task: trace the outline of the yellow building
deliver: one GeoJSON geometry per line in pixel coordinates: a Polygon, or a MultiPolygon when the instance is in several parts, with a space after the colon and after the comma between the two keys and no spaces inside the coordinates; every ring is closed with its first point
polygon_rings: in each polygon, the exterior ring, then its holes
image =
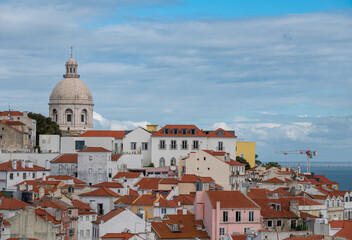
{"type": "Polygon", "coordinates": [[[255,142],[237,142],[236,145],[236,158],[237,156],[245,158],[252,168],[255,166],[255,154],[256,156],[255,149],[255,142]]]}
{"type": "Polygon", "coordinates": [[[146,125],[148,133],[149,132],[157,132],[158,130],[158,125],[146,125]]]}

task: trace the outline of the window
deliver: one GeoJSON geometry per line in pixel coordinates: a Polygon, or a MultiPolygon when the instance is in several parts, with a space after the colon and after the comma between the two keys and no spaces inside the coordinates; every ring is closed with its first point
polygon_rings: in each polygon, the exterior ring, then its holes
{"type": "Polygon", "coordinates": [[[23,179],[26,179],[26,173],[23,173],[23,179]]]}
{"type": "Polygon", "coordinates": [[[221,236],[224,235],[225,235],[225,228],[220,228],[220,231],[219,232],[221,236]]]}
{"type": "Polygon", "coordinates": [[[32,178],[35,179],[35,172],[32,173],[32,178]]]}
{"type": "Polygon", "coordinates": [[[93,156],[89,156],[89,160],[92,161],[93,160],[93,156]]]}
{"type": "Polygon", "coordinates": [[[178,133],[178,129],[177,128],[173,128],[172,133],[175,135],[179,134],[178,133]]]}
{"type": "Polygon", "coordinates": [[[131,150],[136,150],[136,147],[137,143],[135,142],[131,142],[131,150]]]}
{"type": "Polygon", "coordinates": [[[277,220],[277,224],[275,224],[279,227],[283,226],[282,225],[282,224],[281,220],[277,220]]]}
{"type": "Polygon", "coordinates": [[[171,149],[176,149],[176,140],[171,140],[170,150],[171,149]]]}
{"type": "Polygon", "coordinates": [[[102,174],[102,168],[99,168],[98,170],[98,174],[102,174]]]}
{"type": "Polygon", "coordinates": [[[182,143],[182,149],[187,149],[188,148],[187,141],[188,140],[183,140],[182,143]]]}
{"type": "Polygon", "coordinates": [[[171,166],[175,166],[176,164],[176,160],[177,159],[173,158],[171,160],[171,166]]]}
{"type": "Polygon", "coordinates": [[[86,230],[86,237],[90,237],[90,230],[86,230]]]}
{"type": "Polygon", "coordinates": [[[160,140],[159,149],[165,149],[165,140],[160,140]]]}
{"type": "Polygon", "coordinates": [[[193,149],[198,149],[199,147],[199,141],[198,140],[194,140],[193,143],[193,149]]]}
{"type": "Polygon", "coordinates": [[[337,200],[337,207],[341,206],[340,205],[340,200],[337,200]]]}
{"type": "Polygon", "coordinates": [[[218,132],[217,130],[217,136],[224,136],[224,131],[223,130],[219,130],[218,132]]]}
{"type": "Polygon", "coordinates": [[[148,143],[147,142],[143,142],[142,145],[142,150],[148,150],[148,143]]]}
{"type": "Polygon", "coordinates": [[[272,227],[272,220],[268,220],[267,223],[267,227],[272,227]]]}
{"type": "Polygon", "coordinates": [[[330,207],[330,203],[328,199],[326,202],[326,206],[329,207],[330,207]]]}
{"type": "Polygon", "coordinates": [[[240,211],[236,211],[236,222],[241,222],[241,212],[240,211]]]}
{"type": "Polygon", "coordinates": [[[161,211],[162,214],[166,214],[166,210],[168,210],[166,208],[162,208],[161,211]]]}
{"type": "Polygon", "coordinates": [[[205,156],[203,160],[204,160],[205,162],[206,158],[205,156]]]}
{"type": "Polygon", "coordinates": [[[85,237],[83,236],[84,234],[84,230],[80,230],[80,237],[85,237]]]}
{"type": "Polygon", "coordinates": [[[191,128],[190,131],[191,136],[192,135],[196,135],[196,131],[197,132],[195,128],[191,128]]]}
{"type": "Polygon", "coordinates": [[[85,144],[85,141],[75,141],[75,150],[81,150],[85,144]]]}
{"type": "Polygon", "coordinates": [[[2,135],[0,135],[0,139],[2,139],[2,135]]]}
{"type": "Polygon", "coordinates": [[[218,149],[216,150],[220,151],[224,150],[223,146],[223,142],[218,142],[218,149]]]}
{"type": "Polygon", "coordinates": [[[104,215],[103,203],[102,205],[102,203],[98,203],[97,206],[98,215],[104,215]]]}
{"type": "Polygon", "coordinates": [[[333,199],[331,202],[331,206],[334,207],[335,203],[335,201],[333,199]]]}
{"type": "Polygon", "coordinates": [[[149,208],[149,213],[152,213],[153,212],[153,208],[149,208]]]}
{"type": "Polygon", "coordinates": [[[72,120],[72,115],[71,114],[67,114],[67,122],[71,122],[72,120]]]}
{"type": "Polygon", "coordinates": [[[210,168],[207,169],[210,170],[210,168]]]}
{"type": "Polygon", "coordinates": [[[142,207],[138,207],[137,209],[138,213],[140,213],[145,209],[142,207]]]}
{"type": "Polygon", "coordinates": [[[170,133],[169,128],[165,128],[164,130],[164,134],[169,134],[170,133]]]}
{"type": "Polygon", "coordinates": [[[81,118],[81,122],[84,122],[84,115],[82,113],[81,118]]]}
{"type": "Polygon", "coordinates": [[[165,159],[163,158],[161,158],[159,162],[159,167],[164,167],[165,165],[165,159]]]}
{"type": "Polygon", "coordinates": [[[240,156],[241,158],[245,158],[245,154],[241,153],[240,156]]]}
{"type": "Polygon", "coordinates": [[[12,179],[13,181],[13,173],[10,173],[9,177],[11,181],[12,179]]]}
{"type": "Polygon", "coordinates": [[[253,222],[254,220],[254,211],[249,211],[249,222],[253,222]]]}
{"type": "Polygon", "coordinates": [[[90,175],[93,171],[92,168],[89,168],[88,172],[90,175]]]}
{"type": "Polygon", "coordinates": [[[223,222],[228,222],[228,212],[227,211],[223,211],[223,222]]]}
{"type": "Polygon", "coordinates": [[[182,128],[181,133],[182,131],[182,135],[186,135],[187,133],[187,129],[186,128],[182,128]]]}

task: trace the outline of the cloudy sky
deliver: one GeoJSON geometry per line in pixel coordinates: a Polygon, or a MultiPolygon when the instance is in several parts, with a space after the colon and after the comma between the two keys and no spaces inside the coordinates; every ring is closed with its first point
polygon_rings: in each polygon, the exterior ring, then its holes
{"type": "Polygon", "coordinates": [[[1,0],[0,8],[0,110],[7,110],[9,102],[14,110],[26,110],[48,115],[48,104],[49,96],[56,83],[62,79],[70,52],[70,46],[74,47],[74,58],[78,61],[80,78],[89,86],[94,98],[95,129],[130,129],[149,123],[162,125],[169,124],[194,124],[203,129],[214,129],[218,127],[235,130],[240,140],[256,142],[259,159],[263,161],[306,160],[304,155],[278,155],[274,151],[308,149],[319,151],[316,161],[351,161],[352,150],[352,1],[342,0],[281,0],[247,0],[225,1],[201,0],[187,1],[169,0],[41,1],[1,0]]]}

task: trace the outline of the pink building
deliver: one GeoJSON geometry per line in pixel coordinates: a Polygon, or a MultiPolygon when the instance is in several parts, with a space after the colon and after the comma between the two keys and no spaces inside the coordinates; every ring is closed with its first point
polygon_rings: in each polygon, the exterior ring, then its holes
{"type": "Polygon", "coordinates": [[[196,215],[196,219],[203,219],[209,234],[212,240],[221,239],[229,234],[240,233],[250,233],[254,231],[262,229],[262,218],[260,214],[260,206],[245,195],[239,191],[204,191],[206,192],[197,191],[194,204],[194,212],[196,215]]]}

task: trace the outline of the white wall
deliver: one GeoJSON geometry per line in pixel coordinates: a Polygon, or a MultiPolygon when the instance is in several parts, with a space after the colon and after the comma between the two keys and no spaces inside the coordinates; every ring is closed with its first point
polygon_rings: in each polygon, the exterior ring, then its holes
{"type": "Polygon", "coordinates": [[[92,211],[97,212],[97,208],[98,204],[103,204],[104,215],[114,209],[114,200],[115,202],[118,198],[111,197],[95,196],[80,196],[80,200],[85,203],[89,204],[92,209],[92,211]]]}
{"type": "Polygon", "coordinates": [[[50,161],[60,155],[57,153],[49,153],[45,154],[35,153],[0,153],[0,163],[6,162],[13,159],[22,160],[30,160],[35,165],[42,166],[40,167],[50,168],[50,161]]]}
{"type": "Polygon", "coordinates": [[[134,130],[126,135],[123,139],[123,152],[126,153],[141,153],[143,158],[143,164],[144,166],[148,166],[150,164],[151,160],[151,134],[147,131],[144,129],[140,127],[139,127],[134,130]],[[147,144],[147,149],[143,150],[142,146],[142,142],[147,144]],[[136,143],[136,148],[135,150],[131,149],[132,144],[130,143],[136,143]]]}
{"type": "Polygon", "coordinates": [[[106,149],[111,151],[115,151],[115,139],[111,137],[62,137],[61,140],[61,152],[62,154],[69,153],[76,153],[78,150],[75,149],[75,142],[78,141],[84,141],[86,146],[89,147],[102,147],[106,149]]]}
{"type": "Polygon", "coordinates": [[[97,219],[97,215],[95,214],[85,214],[83,215],[79,215],[78,224],[78,240],[91,240],[93,234],[92,221],[94,221],[97,219]],[[87,236],[87,230],[89,230],[89,236],[87,236]],[[83,231],[83,236],[81,236],[81,231],[83,231]]]}
{"type": "Polygon", "coordinates": [[[229,153],[231,158],[234,159],[236,158],[236,138],[222,137],[209,137],[207,140],[207,149],[210,150],[219,151],[223,151],[229,153]],[[219,150],[218,145],[219,147],[219,142],[223,142],[223,150],[219,150]]]}
{"type": "Polygon", "coordinates": [[[40,135],[39,138],[39,143],[40,149],[42,153],[60,153],[60,135],[40,135]]]}

